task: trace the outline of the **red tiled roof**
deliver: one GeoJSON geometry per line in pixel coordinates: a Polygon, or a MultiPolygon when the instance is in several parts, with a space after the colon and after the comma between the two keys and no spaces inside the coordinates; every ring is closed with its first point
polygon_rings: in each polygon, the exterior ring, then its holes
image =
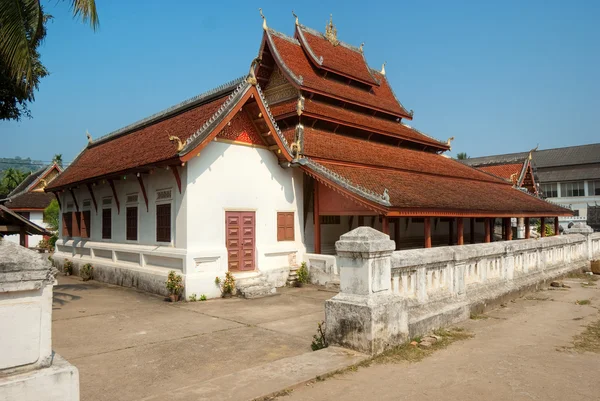
{"type": "MultiPolygon", "coordinates": [[[[303,151],[304,155],[317,159],[326,159],[380,167],[388,167],[421,173],[433,174],[446,177],[456,177],[465,179],[507,184],[502,180],[441,155],[382,144],[305,127],[304,132],[304,146],[303,151]]],[[[294,127],[282,132],[287,140],[293,139],[294,127]]]]}
{"type": "Polygon", "coordinates": [[[104,176],[121,172],[129,169],[161,162],[168,160],[177,156],[177,146],[169,141],[169,135],[177,136],[184,142],[202,126],[219,108],[225,102],[226,96],[230,94],[226,92],[223,96],[204,104],[194,107],[174,116],[140,128],[112,139],[101,141],[97,144],[91,143],[67,169],[48,185],[49,189],[59,187],[91,178],[104,176]]]}
{"type": "MultiPolygon", "coordinates": [[[[317,118],[325,117],[325,119],[343,124],[347,123],[352,126],[368,131],[382,133],[390,136],[426,144],[444,151],[450,148],[447,145],[420,132],[413,128],[401,123],[333,105],[321,101],[317,101],[310,99],[306,99],[304,105],[304,114],[310,116],[317,118]]],[[[297,99],[291,99],[291,100],[279,103],[271,107],[272,114],[276,117],[296,112],[297,99]]]]}
{"type": "Polygon", "coordinates": [[[522,214],[532,213],[554,215],[567,215],[569,211],[513,188],[508,184],[498,184],[490,182],[475,181],[432,175],[421,174],[411,171],[403,171],[392,169],[366,168],[353,165],[341,165],[334,162],[319,161],[322,165],[348,179],[353,183],[380,194],[387,188],[392,208],[450,210],[470,212],[490,212],[522,214]]]}
{"type": "Polygon", "coordinates": [[[399,103],[384,76],[378,73],[372,73],[380,82],[380,86],[373,86],[371,91],[348,85],[339,81],[323,77],[316,72],[315,68],[309,60],[300,45],[282,37],[278,33],[265,33],[270,36],[277,52],[281,57],[283,63],[297,76],[302,78],[302,88],[307,90],[342,99],[368,107],[384,111],[393,115],[409,118],[412,118],[410,113],[399,103]]]}
{"type": "Polygon", "coordinates": [[[54,195],[50,193],[40,192],[25,192],[11,198],[4,205],[11,209],[45,209],[50,203],[54,199],[54,195]]]}
{"type": "Polygon", "coordinates": [[[363,82],[372,85],[378,85],[378,83],[371,74],[368,66],[362,53],[358,49],[354,50],[343,44],[333,45],[321,34],[301,26],[297,26],[297,37],[304,48],[305,46],[309,59],[319,68],[323,68],[334,72],[363,82]],[[317,58],[323,60],[321,65],[310,55],[311,51],[317,58]]]}
{"type": "Polygon", "coordinates": [[[518,179],[520,174],[523,167],[522,163],[519,164],[506,164],[500,165],[486,166],[476,167],[480,170],[501,178],[511,182],[511,175],[516,174],[518,179]]]}

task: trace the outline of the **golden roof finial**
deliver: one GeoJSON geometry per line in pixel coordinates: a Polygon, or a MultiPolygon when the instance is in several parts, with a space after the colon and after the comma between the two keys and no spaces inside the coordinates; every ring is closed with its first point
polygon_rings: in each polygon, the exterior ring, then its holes
{"type": "Polygon", "coordinates": [[[362,53],[364,49],[364,43],[365,45],[364,41],[363,44],[362,42],[359,48],[360,52],[362,53]]]}
{"type": "Polygon", "coordinates": [[[333,45],[336,46],[340,43],[337,39],[337,29],[334,25],[332,21],[332,14],[330,14],[330,20],[328,24],[327,22],[325,35],[326,39],[333,45]]]}
{"type": "Polygon", "coordinates": [[[382,66],[381,72],[380,70],[381,75],[384,75],[384,77],[386,73],[385,71],[385,67],[387,63],[388,62],[384,62],[382,66]]]}
{"type": "Polygon", "coordinates": [[[259,8],[259,11],[261,16],[263,20],[263,22],[262,26],[265,31],[268,29],[266,19],[267,18],[263,15],[262,8],[259,8]]]}
{"type": "Polygon", "coordinates": [[[450,139],[449,137],[446,143],[447,145],[451,150],[451,142],[455,139],[454,137],[450,137],[450,139]]]}
{"type": "Polygon", "coordinates": [[[169,136],[169,140],[171,143],[175,143],[177,147],[177,152],[180,152],[184,147],[184,146],[180,138],[176,136],[169,136]]]}
{"type": "Polygon", "coordinates": [[[305,99],[302,95],[299,95],[297,103],[296,111],[298,116],[301,116],[303,112],[304,109],[305,99]]]}
{"type": "Polygon", "coordinates": [[[532,153],[538,150],[539,146],[539,144],[537,144],[537,146],[529,151],[528,158],[530,160],[532,160],[532,153]]]}
{"type": "Polygon", "coordinates": [[[295,25],[297,26],[299,25],[299,21],[298,17],[292,9],[292,14],[295,18],[295,25]]]}

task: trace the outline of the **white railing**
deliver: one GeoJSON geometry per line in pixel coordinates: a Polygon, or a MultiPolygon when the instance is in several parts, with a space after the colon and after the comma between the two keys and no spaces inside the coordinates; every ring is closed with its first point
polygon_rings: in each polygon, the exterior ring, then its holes
{"type": "MultiPolygon", "coordinates": [[[[539,274],[557,268],[564,267],[565,264],[588,260],[586,238],[581,235],[567,235],[518,241],[468,245],[457,247],[446,247],[399,251],[393,252],[391,262],[391,292],[401,297],[414,298],[421,302],[449,296],[461,295],[473,288],[509,281],[516,278],[539,274]]],[[[600,233],[590,236],[594,254],[600,255],[600,233]]]]}

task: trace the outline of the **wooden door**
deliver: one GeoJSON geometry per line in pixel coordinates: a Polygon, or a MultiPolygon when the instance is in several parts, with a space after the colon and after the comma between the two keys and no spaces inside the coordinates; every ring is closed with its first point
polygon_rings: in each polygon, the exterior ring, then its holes
{"type": "Polygon", "coordinates": [[[226,212],[226,245],[228,253],[228,270],[241,270],[243,271],[255,269],[255,212],[226,212]]]}

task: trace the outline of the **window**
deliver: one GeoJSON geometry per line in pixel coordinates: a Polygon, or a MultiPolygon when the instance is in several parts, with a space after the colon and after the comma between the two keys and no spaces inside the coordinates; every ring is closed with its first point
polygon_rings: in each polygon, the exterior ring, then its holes
{"type": "Polygon", "coordinates": [[[277,241],[294,241],[294,212],[277,212],[277,241]]]}
{"type": "Polygon", "coordinates": [[[588,184],[588,195],[591,196],[600,196],[600,180],[595,180],[597,181],[589,181],[588,184]]]}
{"type": "Polygon", "coordinates": [[[341,220],[340,216],[319,216],[320,220],[320,224],[341,224],[341,220]]]}
{"type": "Polygon", "coordinates": [[[102,210],[102,239],[111,239],[112,227],[112,209],[106,208],[102,210]]]}
{"type": "Polygon", "coordinates": [[[541,190],[544,197],[550,198],[554,198],[558,197],[558,187],[557,183],[544,183],[542,184],[541,185],[541,190]]]}
{"type": "Polygon", "coordinates": [[[156,205],[156,242],[171,242],[171,203],[161,204],[156,205]]]}
{"type": "Polygon", "coordinates": [[[63,237],[72,237],[72,213],[70,212],[65,212],[67,213],[63,213],[62,224],[62,233],[63,237]]]}
{"type": "Polygon", "coordinates": [[[83,238],[90,238],[91,228],[91,212],[88,210],[86,210],[80,213],[80,237],[83,238]]]}
{"type": "Polygon", "coordinates": [[[138,234],[138,206],[130,206],[126,208],[126,239],[132,241],[136,241],[138,234]]]}
{"type": "Polygon", "coordinates": [[[76,211],[78,212],[72,212],[72,236],[75,237],[80,237],[81,233],[81,212],[76,211]]]}
{"type": "Polygon", "coordinates": [[[561,193],[562,197],[572,197],[585,196],[584,184],[583,180],[578,182],[567,182],[561,184],[561,193]]]}

